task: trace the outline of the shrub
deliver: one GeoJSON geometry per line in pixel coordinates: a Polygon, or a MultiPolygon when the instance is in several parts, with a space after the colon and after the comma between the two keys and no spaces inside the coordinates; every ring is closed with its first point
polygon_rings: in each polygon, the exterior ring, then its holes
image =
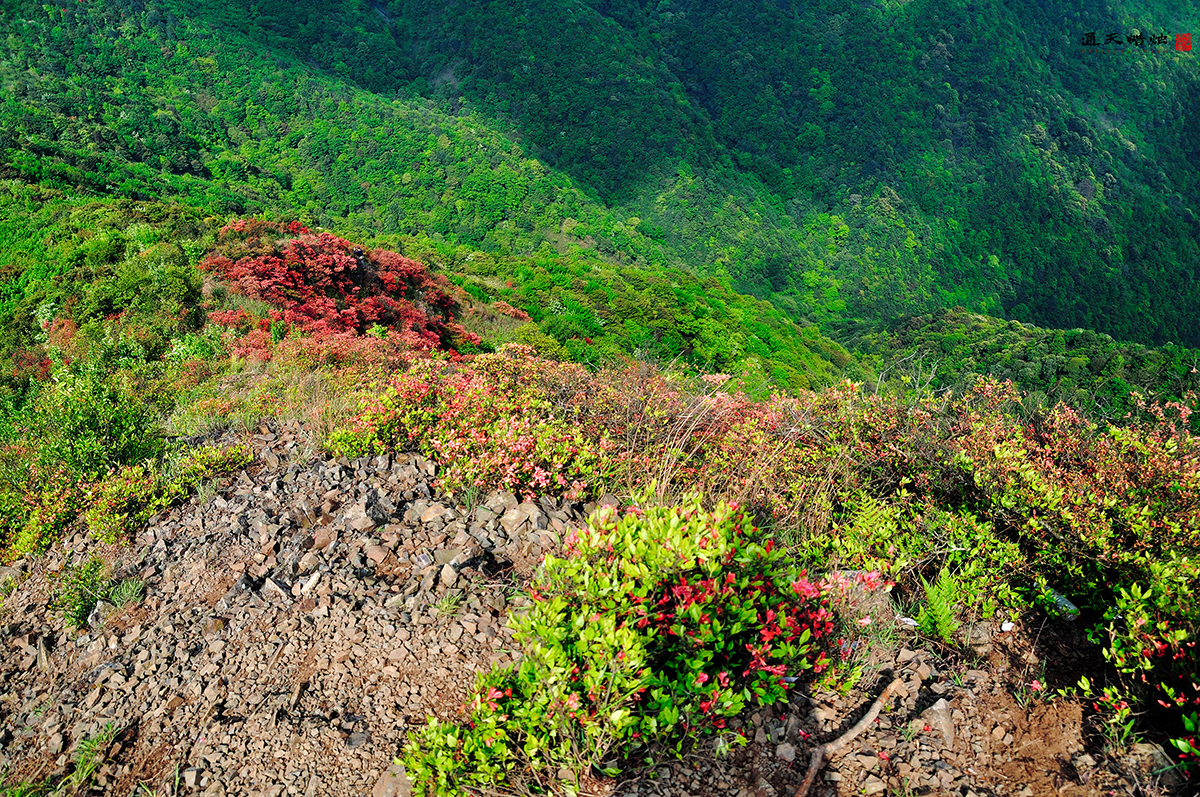
{"type": "Polygon", "coordinates": [[[1093,641],[1103,646],[1105,656],[1128,681],[1124,687],[1130,695],[1154,708],[1164,709],[1169,723],[1177,726],[1185,721],[1187,711],[1200,707],[1200,686],[1196,682],[1196,673],[1200,671],[1200,652],[1196,649],[1200,636],[1200,613],[1195,596],[1200,593],[1200,565],[1193,556],[1184,556],[1175,551],[1166,551],[1146,564],[1146,577],[1142,581],[1117,587],[1115,597],[1100,622],[1088,632],[1093,641]]]}
{"type": "Polygon", "coordinates": [[[513,306],[507,302],[500,300],[492,303],[491,308],[497,312],[509,317],[521,321],[530,321],[530,316],[525,311],[513,306]]]}
{"type": "Polygon", "coordinates": [[[203,446],[191,449],[169,468],[170,473],[165,473],[149,463],[127,466],[111,473],[95,485],[88,493],[88,507],[83,516],[92,534],[102,541],[112,543],[127,538],[160,510],[170,506],[185,496],[211,475],[229,471],[247,464],[253,458],[248,448],[241,444],[224,448],[217,446],[203,446]]]}
{"type": "Polygon", "coordinates": [[[61,536],[66,527],[75,520],[84,504],[84,489],[63,465],[50,469],[33,462],[29,480],[23,497],[20,517],[11,519],[7,525],[16,532],[9,538],[9,554],[14,557],[42,553],[61,536]]]}
{"type": "Polygon", "coordinates": [[[196,360],[211,361],[225,354],[226,347],[220,333],[219,327],[222,323],[213,318],[214,324],[199,332],[190,332],[171,341],[171,347],[164,358],[168,361],[174,363],[184,363],[196,360]]]}
{"type": "Polygon", "coordinates": [[[536,784],[545,788],[568,771],[572,789],[589,766],[615,775],[623,758],[679,753],[705,735],[716,734],[724,745],[741,739],[725,724],[752,700],[763,706],[785,700],[791,676],[823,671],[829,664],[832,623],[821,584],[788,567],[788,556],[757,531],[745,513],[723,502],[709,513],[693,498],[680,507],[632,510],[623,517],[606,508],[568,541],[565,558],[548,557],[531,585],[532,608],[512,620],[524,657],[519,666],[491,671],[481,678],[470,706],[470,723],[465,727],[432,721],[414,736],[403,758],[418,794],[454,795],[499,785],[518,789],[536,784]]]}
{"type": "Polygon", "coordinates": [[[510,354],[477,356],[470,368],[447,368],[433,359],[417,362],[406,372],[392,377],[383,393],[365,398],[352,428],[335,431],[327,444],[336,455],[354,456],[412,446],[435,458],[442,468],[437,485],[451,492],[476,487],[509,489],[530,496],[538,492],[555,491],[576,498],[592,490],[606,474],[606,438],[593,439],[558,414],[536,387],[537,368],[527,356],[510,354]]]}
{"type": "Polygon", "coordinates": [[[96,479],[112,468],[158,455],[163,444],[157,434],[155,413],[142,397],[116,376],[109,377],[98,371],[88,370],[78,374],[63,369],[57,375],[59,380],[42,389],[37,398],[31,431],[38,442],[38,457],[48,468],[62,463],[80,480],[96,479]]]}
{"type": "Polygon", "coordinates": [[[411,348],[399,332],[380,326],[373,329],[383,330],[381,334],[371,332],[366,335],[313,336],[293,337],[280,341],[274,348],[272,356],[276,361],[284,365],[293,365],[306,370],[313,370],[325,367],[353,367],[363,372],[380,377],[407,367],[412,355],[411,348]]]}
{"type": "Polygon", "coordinates": [[[94,554],[79,564],[65,567],[59,576],[51,603],[52,607],[60,612],[69,627],[86,627],[89,616],[99,601],[107,599],[111,586],[107,565],[94,554]]]}
{"type": "MultiPolygon", "coordinates": [[[[452,348],[455,337],[478,345],[479,339],[453,322],[449,282],[430,273],[423,264],[386,250],[364,251],[345,240],[327,233],[313,234],[295,223],[285,226],[259,219],[237,221],[221,231],[216,249],[200,266],[232,282],[237,290],[246,296],[268,302],[281,312],[265,326],[263,339],[255,342],[255,350],[284,339],[284,331],[295,326],[318,338],[362,335],[378,325],[394,330],[410,349],[452,348]]],[[[228,311],[212,319],[224,325],[245,328],[248,320],[228,311]]]]}
{"type": "MultiPolygon", "coordinates": [[[[1013,585],[1026,559],[1019,544],[997,533],[993,527],[966,512],[946,512],[927,497],[921,498],[903,488],[885,500],[859,494],[845,500],[839,520],[826,532],[806,535],[796,546],[797,557],[813,566],[829,561],[853,570],[879,570],[888,577],[906,583],[916,594],[925,594],[925,580],[931,576],[936,586],[940,571],[952,572],[957,588],[948,591],[950,612],[961,615],[973,610],[988,619],[1002,606],[1025,606],[1028,602],[1013,585]]],[[[921,629],[934,637],[940,636],[932,623],[921,629]]]]}
{"type": "Polygon", "coordinates": [[[148,521],[160,509],[169,505],[177,497],[163,490],[157,470],[147,463],[122,468],[110,474],[91,489],[88,496],[88,507],[84,514],[84,518],[93,536],[104,542],[114,543],[127,537],[132,530],[148,521]]]}
{"type": "Polygon", "coordinates": [[[1171,740],[1173,746],[1179,750],[1186,770],[1193,774],[1200,768],[1200,714],[1193,712],[1189,715],[1185,715],[1182,720],[1184,727],[1185,736],[1171,740]]]}

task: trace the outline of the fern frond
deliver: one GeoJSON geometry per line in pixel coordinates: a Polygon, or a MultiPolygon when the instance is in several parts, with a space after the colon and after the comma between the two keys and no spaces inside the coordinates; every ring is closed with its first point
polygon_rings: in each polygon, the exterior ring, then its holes
{"type": "Polygon", "coordinates": [[[922,608],[918,621],[920,630],[928,635],[937,637],[948,643],[952,643],[960,626],[956,609],[958,600],[959,586],[956,579],[948,568],[942,568],[936,581],[931,583],[922,576],[921,580],[926,594],[926,606],[922,608]]]}

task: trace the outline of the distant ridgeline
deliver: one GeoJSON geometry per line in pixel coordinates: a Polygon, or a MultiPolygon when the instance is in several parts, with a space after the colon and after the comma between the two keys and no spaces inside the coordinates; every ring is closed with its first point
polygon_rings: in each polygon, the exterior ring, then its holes
{"type": "Polygon", "coordinates": [[[963,388],[983,374],[1011,380],[1025,392],[1027,408],[1033,410],[1063,402],[1098,417],[1119,421],[1133,407],[1132,393],[1156,400],[1177,400],[1200,387],[1200,350],[1186,348],[1173,343],[1159,348],[1117,342],[1107,335],[1087,330],[1047,330],[955,309],[922,316],[902,318],[882,332],[865,333],[855,342],[869,362],[878,369],[882,377],[910,387],[927,386],[934,389],[963,388]]]}
{"type": "Polygon", "coordinates": [[[1196,7],[1156,0],[1135,11],[1119,3],[1092,13],[1069,3],[933,2],[780,4],[543,0],[495,5],[478,0],[292,3],[279,0],[152,0],[144,4],[113,0],[5,0],[0,6],[0,73],[8,99],[0,108],[3,171],[47,184],[135,198],[173,197],[221,214],[265,212],[361,234],[428,236],[434,245],[507,256],[588,250],[607,262],[641,270],[678,268],[767,297],[803,324],[851,319],[878,322],[955,306],[1046,326],[1091,328],[1124,340],[1199,346],[1200,128],[1191,123],[1200,80],[1196,56],[1126,42],[1103,53],[1080,46],[1087,33],[1169,33],[1200,28],[1196,7]]]}

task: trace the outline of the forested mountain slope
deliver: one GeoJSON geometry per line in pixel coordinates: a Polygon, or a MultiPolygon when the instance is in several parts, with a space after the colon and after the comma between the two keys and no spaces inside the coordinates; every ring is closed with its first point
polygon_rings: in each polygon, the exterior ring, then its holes
{"type": "MultiPolygon", "coordinates": [[[[1007,759],[997,776],[1017,794],[1027,771],[1074,774],[1098,795],[1138,732],[1172,747],[1194,772],[1199,722],[1200,454],[1197,431],[1200,69],[1171,36],[1200,27],[1195,3],[1110,4],[1082,14],[1062,0],[863,0],[857,3],[408,0],[0,0],[0,565],[3,648],[0,724],[14,727],[0,760],[4,793],[45,794],[109,777],[96,755],[119,755],[128,787],[164,787],[168,768],[208,793],[280,792],[233,755],[205,776],[166,710],[207,724],[219,693],[196,682],[191,640],[228,631],[213,603],[286,601],[296,630],[307,613],[339,621],[378,597],[378,646],[338,630],[350,653],[316,666],[344,686],[347,667],[423,669],[452,655],[438,643],[413,660],[383,641],[441,624],[471,670],[507,643],[485,635],[482,596],[466,594],[475,566],[491,586],[528,586],[532,635],[514,638],[525,664],[483,676],[472,726],[425,724],[384,693],[377,737],[314,714],[343,754],[366,742],[388,759],[403,735],[410,776],[478,790],[509,774],[572,780],[689,745],[702,731],[731,746],[753,723],[763,755],[782,772],[809,736],[833,730],[843,711],[810,730],[760,727],[796,672],[819,669],[841,708],[862,704],[900,644],[909,659],[904,712],[881,724],[895,759],[861,756],[862,791],[910,791],[920,763],[898,741],[934,754],[919,788],[993,789],[988,767],[1031,742],[1054,764],[1007,759]],[[999,700],[956,738],[982,779],[952,779],[922,734],[954,728],[949,702],[971,683],[999,700]],[[97,602],[136,605],[156,649],[183,651],[140,688],[142,624],[107,639],[97,602]],[[36,682],[70,683],[156,698],[131,714],[66,689],[47,704],[36,682]],[[894,580],[898,599],[833,619],[850,571],[872,591],[894,580]],[[584,568],[548,587],[524,579],[558,550],[584,568]],[[140,768],[97,712],[124,722],[163,770],[140,768]],[[1030,734],[1004,733],[1017,710],[1061,712],[1030,734]],[[935,673],[899,633],[924,635],[939,652],[935,673]],[[586,531],[564,525],[611,504],[586,531]],[[447,628],[463,602],[477,620],[447,628]]],[[[275,672],[313,657],[277,647],[222,665],[275,672]]],[[[323,704],[334,694],[297,676],[277,697],[323,704]]],[[[353,792],[380,773],[357,770],[320,776],[353,792]]],[[[274,727],[282,701],[247,695],[274,727]]],[[[763,770],[739,759],[758,790],[763,770]]]]}
{"type": "Polygon", "coordinates": [[[391,4],[396,39],[415,61],[417,89],[438,75],[462,75],[456,91],[444,82],[431,93],[460,93],[490,116],[510,119],[540,154],[604,196],[658,198],[643,215],[676,235],[671,242],[699,264],[727,261],[732,274],[753,289],[787,294],[801,313],[872,316],[953,303],[1049,325],[1089,327],[1144,341],[1196,340],[1188,309],[1195,302],[1197,133],[1188,113],[1198,95],[1195,58],[1165,46],[1127,45],[1119,56],[1086,51],[1079,45],[1087,31],[1163,34],[1193,29],[1195,6],[1110,6],[1097,14],[1061,4],[979,2],[886,4],[704,3],[523,3],[507,20],[497,6],[468,2],[391,4]],[[719,210],[708,224],[689,219],[689,205],[720,209],[731,198],[751,216],[724,228],[719,210]],[[750,251],[727,242],[744,228],[767,227],[765,243],[750,251]],[[593,57],[564,59],[562,38],[593,57]],[[699,192],[681,161],[704,173],[699,192]],[[649,169],[666,182],[629,179],[649,169]]]}
{"type": "Polygon", "coordinates": [[[315,223],[347,222],[371,231],[428,233],[488,251],[526,254],[543,243],[584,242],[609,259],[683,266],[699,274],[729,275],[739,287],[770,297],[800,320],[879,319],[955,305],[1046,326],[1085,327],[1141,342],[1197,344],[1198,135],[1192,114],[1200,95],[1200,73],[1193,53],[1173,51],[1173,36],[1200,27],[1193,3],[1112,4],[1087,13],[1065,3],[772,4],[660,2],[387,3],[89,2],[36,4],[5,0],[3,140],[7,168],[28,176],[133,196],[169,193],[225,211],[296,208],[315,223]],[[1088,32],[1119,33],[1124,43],[1084,48],[1088,32]]]}
{"type": "Polygon", "coordinates": [[[1114,423],[1122,423],[1136,403],[1135,392],[1160,400],[1178,399],[1200,386],[1200,352],[1173,344],[1158,348],[1119,342],[1109,336],[1085,329],[1051,330],[1011,321],[1007,322],[958,309],[900,318],[883,330],[872,330],[853,339],[852,346],[876,367],[883,378],[917,389],[961,392],[983,375],[1014,382],[1022,387],[1026,412],[1044,411],[1060,402],[1114,423]]]}

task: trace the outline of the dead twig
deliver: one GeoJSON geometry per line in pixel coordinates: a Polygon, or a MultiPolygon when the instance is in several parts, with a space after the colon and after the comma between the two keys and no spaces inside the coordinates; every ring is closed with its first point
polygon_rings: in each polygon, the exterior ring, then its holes
{"type": "Polygon", "coordinates": [[[894,692],[904,686],[903,681],[897,677],[887,686],[865,714],[856,724],[835,740],[828,742],[813,749],[810,756],[810,764],[804,780],[795,793],[794,797],[806,797],[821,767],[832,755],[859,735],[873,722],[894,692]]]}

